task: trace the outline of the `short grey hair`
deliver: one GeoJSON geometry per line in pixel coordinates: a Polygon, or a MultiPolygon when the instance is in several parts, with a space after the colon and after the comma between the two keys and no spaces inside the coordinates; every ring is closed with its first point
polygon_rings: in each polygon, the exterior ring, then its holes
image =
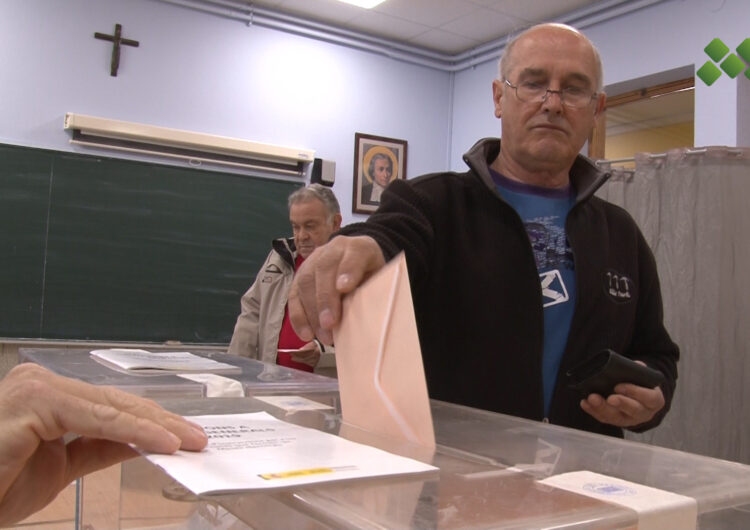
{"type": "Polygon", "coordinates": [[[581,35],[590,46],[594,54],[596,71],[596,92],[603,92],[603,69],[601,57],[599,52],[595,45],[584,35],[576,29],[564,24],[546,23],[533,26],[523,31],[511,39],[505,47],[498,64],[498,80],[503,81],[508,80],[508,75],[511,64],[511,58],[513,49],[520,38],[524,36],[531,31],[545,26],[567,28],[581,35]]]}
{"type": "Polygon", "coordinates": [[[302,188],[300,188],[291,193],[288,198],[288,208],[291,209],[292,205],[297,203],[304,202],[315,199],[321,201],[325,207],[328,213],[328,219],[331,220],[335,214],[340,214],[340,206],[336,197],[330,188],[317,183],[315,183],[302,188]]]}

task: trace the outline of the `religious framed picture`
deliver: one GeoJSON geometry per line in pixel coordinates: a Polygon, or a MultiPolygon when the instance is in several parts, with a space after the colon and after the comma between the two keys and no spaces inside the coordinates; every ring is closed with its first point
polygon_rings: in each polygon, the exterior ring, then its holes
{"type": "Polygon", "coordinates": [[[407,141],[403,140],[365,134],[357,132],[355,136],[352,212],[368,214],[374,212],[380,203],[380,196],[385,187],[394,179],[406,179],[407,153],[407,141]]]}

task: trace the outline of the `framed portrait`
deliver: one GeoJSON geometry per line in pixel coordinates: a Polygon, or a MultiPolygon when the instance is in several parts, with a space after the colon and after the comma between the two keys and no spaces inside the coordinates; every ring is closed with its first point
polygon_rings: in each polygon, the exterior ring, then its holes
{"type": "Polygon", "coordinates": [[[368,214],[374,212],[380,203],[380,196],[385,187],[394,179],[406,179],[407,141],[403,140],[359,133],[355,133],[353,191],[352,212],[368,214]]]}

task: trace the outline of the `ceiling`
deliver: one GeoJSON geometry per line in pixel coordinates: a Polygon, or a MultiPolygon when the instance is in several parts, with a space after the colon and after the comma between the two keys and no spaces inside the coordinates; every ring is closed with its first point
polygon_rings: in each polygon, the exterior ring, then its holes
{"type": "MultiPolygon", "coordinates": [[[[581,29],[598,22],[618,17],[665,0],[387,0],[372,9],[364,9],[334,0],[160,0],[216,15],[240,20],[248,24],[268,27],[365,50],[444,71],[458,71],[499,57],[509,37],[536,23],[554,21],[567,23],[581,29]]],[[[608,111],[607,131],[616,134],[632,128],[685,120],[692,116],[693,105],[689,94],[682,94],[674,99],[648,100],[608,111]]]]}
{"type": "Polygon", "coordinates": [[[509,37],[539,22],[563,22],[581,29],[593,24],[614,18],[666,0],[387,0],[372,9],[364,9],[335,0],[159,0],[204,12],[239,20],[248,24],[268,27],[370,51],[401,60],[448,71],[458,71],[498,57],[509,37]]]}
{"type": "Polygon", "coordinates": [[[364,9],[334,0],[253,0],[252,4],[301,17],[439,52],[450,54],[457,54],[513,33],[539,22],[554,20],[561,16],[594,4],[601,4],[601,0],[387,0],[373,9],[364,9]]]}

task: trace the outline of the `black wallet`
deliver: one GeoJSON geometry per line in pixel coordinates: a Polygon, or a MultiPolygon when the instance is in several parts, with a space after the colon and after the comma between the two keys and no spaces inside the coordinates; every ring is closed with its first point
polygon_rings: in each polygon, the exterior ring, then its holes
{"type": "Polygon", "coordinates": [[[605,349],[567,372],[568,386],[579,391],[584,396],[594,393],[606,397],[613,393],[615,385],[622,383],[631,383],[642,387],[654,388],[665,381],[664,375],[659,371],[642,365],[609,349],[605,349]]]}

